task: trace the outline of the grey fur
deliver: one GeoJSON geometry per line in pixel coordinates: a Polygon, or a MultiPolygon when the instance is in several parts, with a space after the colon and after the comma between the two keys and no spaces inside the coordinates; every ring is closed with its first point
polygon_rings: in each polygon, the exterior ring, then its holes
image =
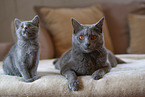
{"type": "Polygon", "coordinates": [[[11,49],[8,54],[3,61],[3,67],[4,73],[8,75],[21,76],[23,77],[24,81],[29,82],[31,82],[37,79],[38,79],[37,73],[37,69],[39,61],[39,51],[40,47],[39,43],[37,39],[39,30],[39,18],[40,17],[36,16],[30,21],[25,21],[21,22],[20,20],[16,19],[15,20],[15,24],[17,39],[18,39],[17,41],[11,49]]]}
{"type": "MultiPolygon", "coordinates": [[[[112,69],[111,68],[117,65],[117,61],[115,57],[111,52],[112,51],[107,50],[104,45],[104,40],[102,30],[103,23],[104,21],[104,16],[102,19],[95,24],[91,25],[85,25],[79,24],[76,20],[72,18],[73,31],[72,42],[72,48],[63,54],[58,60],[54,62],[56,68],[59,69],[60,69],[61,74],[68,79],[68,83],[69,89],[73,91],[77,91],[79,88],[79,82],[77,76],[86,75],[92,75],[92,78],[96,80],[100,79],[101,78],[108,72],[112,69]],[[79,39],[80,36],[84,35],[84,39],[82,40],[79,39]],[[93,39],[92,35],[94,35],[95,39],[93,39]]],[[[124,62],[125,61],[120,60],[120,62],[124,62]]]]}

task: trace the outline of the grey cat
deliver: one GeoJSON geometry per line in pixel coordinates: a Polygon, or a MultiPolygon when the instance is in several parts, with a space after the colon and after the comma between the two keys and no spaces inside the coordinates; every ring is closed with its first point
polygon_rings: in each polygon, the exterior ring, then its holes
{"type": "Polygon", "coordinates": [[[104,40],[102,30],[103,23],[104,21],[104,16],[103,18],[99,20],[96,24],[90,25],[85,25],[79,24],[76,20],[72,18],[73,33],[72,40],[72,48],[70,49],[61,56],[58,60],[54,61],[55,67],[56,69],[60,69],[60,73],[65,77],[68,79],[69,89],[73,91],[77,91],[79,88],[79,82],[77,76],[86,75],[92,75],[92,78],[96,80],[100,79],[101,78],[107,73],[111,70],[111,68],[117,65],[117,63],[123,63],[125,62],[120,59],[115,57],[111,51],[107,50],[104,45],[104,40]]]}
{"type": "Polygon", "coordinates": [[[37,79],[38,79],[37,73],[37,69],[39,61],[39,51],[40,47],[39,43],[37,39],[39,30],[39,17],[37,15],[30,21],[24,21],[22,22],[16,18],[15,21],[15,25],[17,38],[17,42],[14,45],[10,50],[8,54],[3,61],[3,69],[5,74],[10,75],[19,76],[23,77],[24,81],[29,82],[31,82],[37,79]]]}

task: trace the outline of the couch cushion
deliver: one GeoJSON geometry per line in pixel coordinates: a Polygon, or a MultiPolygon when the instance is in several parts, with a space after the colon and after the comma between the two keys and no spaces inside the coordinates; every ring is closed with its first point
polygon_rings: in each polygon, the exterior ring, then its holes
{"type": "Polygon", "coordinates": [[[60,71],[55,69],[53,63],[52,65],[53,60],[42,60],[39,62],[38,69],[38,73],[39,79],[33,82],[28,83],[24,82],[22,78],[20,77],[12,76],[8,75],[4,75],[2,68],[2,62],[0,62],[0,96],[5,97],[145,97],[145,63],[145,55],[134,55],[130,54],[132,55],[122,55],[118,56],[128,63],[126,64],[121,64],[117,65],[117,67],[112,68],[110,72],[105,75],[102,79],[98,80],[92,80],[91,75],[83,76],[79,76],[78,78],[80,83],[80,87],[79,91],[73,92],[71,92],[68,88],[68,81],[66,78],[59,74],[60,71]]]}
{"type": "Polygon", "coordinates": [[[131,14],[128,16],[129,20],[130,32],[130,40],[131,38],[130,42],[129,53],[145,53],[145,42],[144,44],[145,40],[145,12],[144,10],[144,14],[137,14],[133,13],[135,14],[131,14]]]}
{"type": "MultiPolygon", "coordinates": [[[[63,8],[53,9],[46,7],[35,7],[35,10],[39,16],[47,30],[49,31],[52,36],[53,42],[54,42],[55,50],[55,56],[58,57],[67,50],[71,48],[72,44],[72,32],[71,17],[74,17],[79,23],[84,24],[93,24],[95,23],[104,16],[100,5],[96,5],[98,6],[93,6],[85,8],[72,8],[74,9],[67,8],[63,8]]],[[[103,30],[105,38],[105,43],[106,47],[112,51],[113,51],[112,41],[111,40],[106,23],[106,21],[103,27],[103,30]]]]}
{"type": "Polygon", "coordinates": [[[54,57],[54,46],[53,45],[51,36],[49,35],[47,30],[43,27],[40,25],[40,27],[38,39],[40,43],[40,59],[50,59],[54,57]]]}
{"type": "Polygon", "coordinates": [[[144,4],[144,2],[140,1],[136,1],[132,2],[127,2],[111,3],[113,2],[109,3],[102,3],[102,7],[105,15],[108,27],[112,41],[114,48],[115,53],[126,53],[127,49],[129,45],[129,30],[128,23],[127,18],[128,20],[128,14],[132,12],[145,6],[143,6],[144,4]]]}

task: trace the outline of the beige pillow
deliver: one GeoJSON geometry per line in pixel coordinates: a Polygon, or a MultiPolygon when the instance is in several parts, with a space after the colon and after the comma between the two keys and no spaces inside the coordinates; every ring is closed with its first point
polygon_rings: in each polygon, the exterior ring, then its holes
{"type": "Polygon", "coordinates": [[[145,53],[145,15],[134,14],[130,14],[128,17],[129,21],[130,33],[130,42],[129,53],[134,53],[138,54],[145,53]]]}
{"type": "Polygon", "coordinates": [[[54,57],[54,48],[51,37],[50,36],[46,30],[45,28],[40,25],[39,34],[38,39],[40,43],[40,59],[50,59],[54,57]]]}
{"type": "MultiPolygon", "coordinates": [[[[95,23],[104,16],[100,5],[96,5],[98,6],[94,6],[85,8],[75,8],[73,9],[69,8],[65,8],[53,9],[45,7],[35,7],[35,9],[41,20],[44,24],[46,28],[50,33],[52,35],[53,43],[54,41],[55,51],[55,55],[56,57],[60,57],[62,53],[63,53],[67,50],[71,48],[72,44],[72,31],[73,33],[71,22],[71,17],[75,18],[79,23],[84,24],[93,24],[95,23]]],[[[103,28],[103,30],[105,38],[105,43],[106,47],[112,51],[113,51],[113,48],[111,40],[106,23],[105,21],[103,28]]]]}

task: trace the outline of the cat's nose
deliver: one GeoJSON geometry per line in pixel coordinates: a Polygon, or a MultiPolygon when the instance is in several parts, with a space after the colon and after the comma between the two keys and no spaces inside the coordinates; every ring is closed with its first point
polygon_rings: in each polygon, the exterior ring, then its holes
{"type": "Polygon", "coordinates": [[[88,43],[84,44],[88,47],[90,46],[90,43],[88,43]]]}
{"type": "Polygon", "coordinates": [[[25,27],[25,29],[28,29],[28,27],[25,27]]]}

